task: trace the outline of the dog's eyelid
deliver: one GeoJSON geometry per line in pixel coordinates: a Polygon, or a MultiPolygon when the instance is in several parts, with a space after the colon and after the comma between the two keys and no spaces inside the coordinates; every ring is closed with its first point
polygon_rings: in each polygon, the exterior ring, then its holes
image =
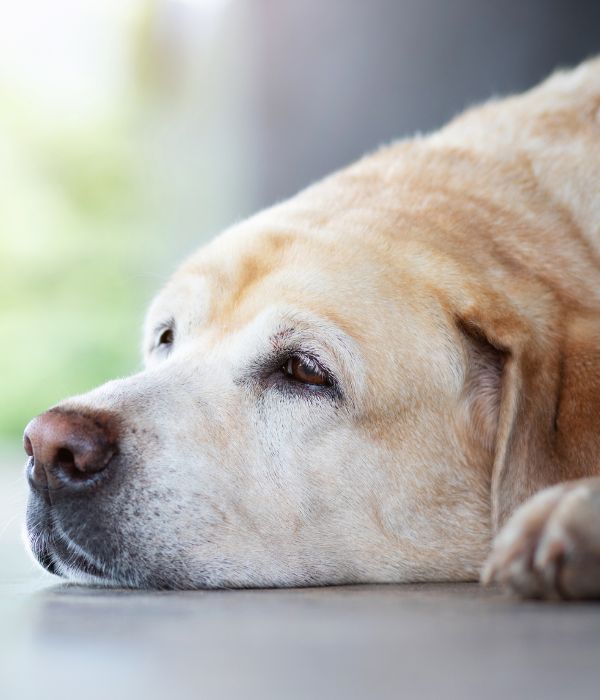
{"type": "Polygon", "coordinates": [[[272,356],[268,361],[263,363],[262,375],[274,378],[280,377],[287,382],[295,383],[307,390],[323,392],[341,399],[342,391],[338,374],[333,368],[333,364],[330,358],[312,347],[291,346],[286,349],[282,348],[278,354],[272,356]],[[293,367],[294,362],[303,367],[293,367]],[[298,370],[304,376],[298,378],[298,370]],[[314,381],[309,378],[312,373],[314,381]]]}

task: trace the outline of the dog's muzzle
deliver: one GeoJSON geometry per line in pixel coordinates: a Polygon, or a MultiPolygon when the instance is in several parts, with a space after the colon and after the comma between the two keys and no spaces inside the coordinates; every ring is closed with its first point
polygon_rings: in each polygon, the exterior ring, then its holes
{"type": "Polygon", "coordinates": [[[31,490],[27,522],[31,550],[42,566],[52,573],[60,574],[62,570],[60,564],[98,579],[105,579],[104,566],[98,563],[97,557],[87,553],[85,545],[94,538],[89,536],[94,527],[92,508],[96,493],[117,475],[119,460],[119,423],[115,416],[105,412],[80,411],[66,408],[54,408],[33,419],[24,432],[24,448],[28,458],[26,474],[31,490]],[[70,522],[68,530],[61,525],[61,520],[66,514],[70,522]]]}

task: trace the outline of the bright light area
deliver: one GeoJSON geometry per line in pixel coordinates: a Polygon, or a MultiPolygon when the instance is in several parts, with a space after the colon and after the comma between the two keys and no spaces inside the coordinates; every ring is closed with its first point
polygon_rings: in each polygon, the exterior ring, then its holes
{"type": "Polygon", "coordinates": [[[222,22],[214,21],[231,2],[227,0],[23,0],[0,0],[0,287],[0,334],[11,341],[0,346],[0,364],[4,368],[0,414],[0,441],[18,442],[27,419],[56,401],[138,368],[139,332],[146,303],[180,258],[235,215],[243,148],[237,147],[238,122],[220,111],[231,107],[229,95],[239,93],[237,71],[223,60],[220,48],[222,22]]]}

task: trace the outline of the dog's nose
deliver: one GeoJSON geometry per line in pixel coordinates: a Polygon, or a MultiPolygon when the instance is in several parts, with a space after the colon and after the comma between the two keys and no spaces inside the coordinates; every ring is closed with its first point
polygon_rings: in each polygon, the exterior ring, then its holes
{"type": "Polygon", "coordinates": [[[109,420],[98,418],[75,411],[57,408],[48,411],[33,419],[26,428],[24,435],[24,449],[31,459],[28,468],[29,481],[34,488],[39,489],[78,491],[86,488],[95,483],[99,474],[106,469],[117,450],[115,431],[109,420]]]}

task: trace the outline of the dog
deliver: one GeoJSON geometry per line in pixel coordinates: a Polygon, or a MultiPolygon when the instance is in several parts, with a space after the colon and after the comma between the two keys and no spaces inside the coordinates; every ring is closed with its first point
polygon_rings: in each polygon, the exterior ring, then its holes
{"type": "Polygon", "coordinates": [[[145,370],[65,401],[29,422],[24,436],[30,494],[27,511],[28,544],[36,559],[49,571],[78,582],[142,588],[282,587],[373,582],[471,581],[497,582],[525,597],[587,598],[600,593],[600,58],[558,73],[528,92],[470,109],[436,133],[390,145],[226,231],[183,263],[152,304],[145,323],[145,370]]]}

